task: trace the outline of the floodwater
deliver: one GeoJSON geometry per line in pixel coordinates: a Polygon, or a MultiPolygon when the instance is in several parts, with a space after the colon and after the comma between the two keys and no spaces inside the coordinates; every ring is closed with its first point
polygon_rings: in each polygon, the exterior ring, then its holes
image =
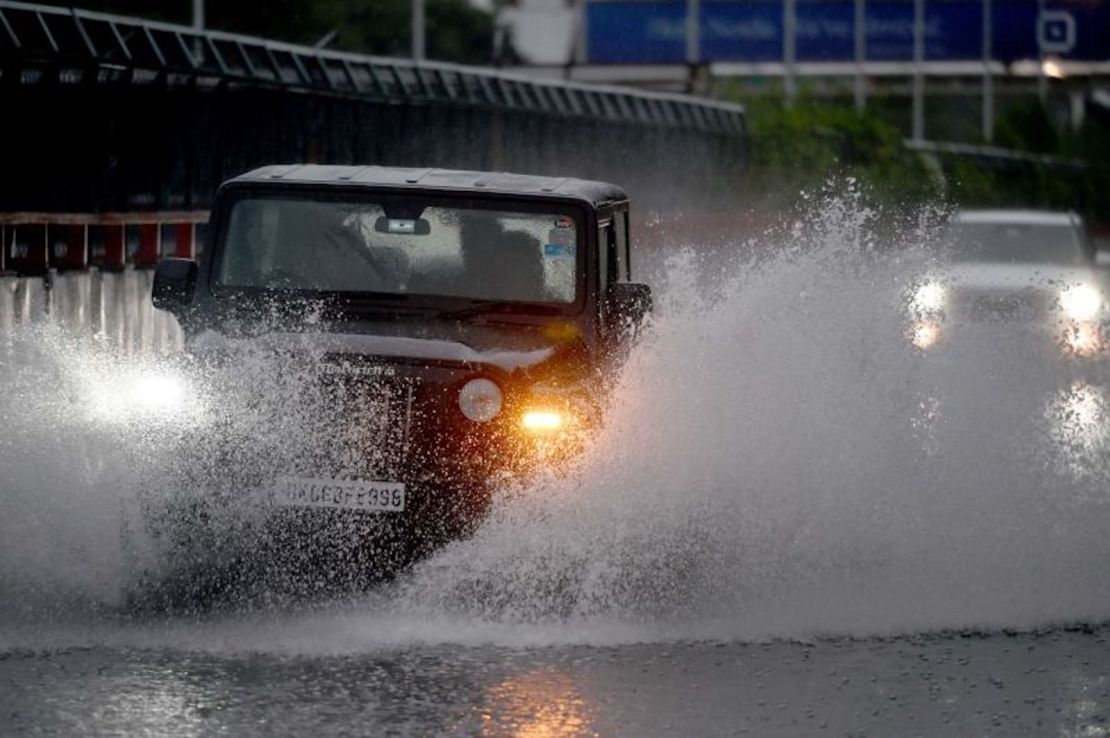
{"type": "MultiPolygon", "coordinates": [[[[928,222],[878,230],[874,216],[849,197],[815,203],[814,214],[726,257],[690,245],[654,267],[658,316],[622,375],[604,431],[576,469],[499,496],[489,520],[469,539],[450,545],[395,580],[355,596],[290,604],[254,598],[205,615],[129,614],[120,608],[135,501],[158,495],[183,429],[211,423],[210,412],[174,395],[172,361],[126,359],[48,328],[8,335],[0,416],[0,485],[0,733],[113,734],[679,735],[942,734],[1099,736],[1109,729],[1107,623],[1110,613],[1110,378],[1105,354],[1078,361],[1029,350],[1020,328],[1000,324],[945,352],[925,355],[907,343],[906,294],[934,264],[928,222]]],[[[264,362],[244,361],[237,373],[265,396],[296,390],[297,375],[272,379],[264,362]]],[[[211,479],[243,470],[226,465],[265,463],[251,455],[212,462],[211,479]]]]}
{"type": "Polygon", "coordinates": [[[743,643],[676,642],[531,648],[427,646],[323,656],[103,647],[6,654],[1,666],[5,687],[0,703],[5,734],[96,735],[362,735],[589,736],[882,735],[1105,736],[1110,652],[1106,631],[1010,635],[934,635],[854,641],[743,643]]]}

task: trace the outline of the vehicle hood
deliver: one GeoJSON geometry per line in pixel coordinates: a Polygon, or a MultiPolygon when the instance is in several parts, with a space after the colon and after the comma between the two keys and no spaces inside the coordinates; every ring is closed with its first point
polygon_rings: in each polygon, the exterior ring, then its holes
{"type": "Polygon", "coordinates": [[[549,360],[568,344],[563,331],[561,339],[551,337],[556,331],[546,331],[539,326],[428,323],[409,321],[343,324],[341,329],[273,331],[249,337],[234,337],[212,330],[198,334],[190,343],[189,349],[196,353],[213,353],[233,350],[246,344],[266,350],[298,352],[317,356],[340,354],[371,357],[401,363],[456,364],[462,366],[489,366],[509,373],[529,369],[549,360]]]}
{"type": "Polygon", "coordinates": [[[1044,290],[1057,290],[1072,285],[1085,283],[1099,285],[1102,281],[1093,269],[1046,264],[1005,264],[984,262],[980,263],[963,263],[951,266],[939,272],[936,278],[948,287],[954,289],[993,291],[1044,290]]]}

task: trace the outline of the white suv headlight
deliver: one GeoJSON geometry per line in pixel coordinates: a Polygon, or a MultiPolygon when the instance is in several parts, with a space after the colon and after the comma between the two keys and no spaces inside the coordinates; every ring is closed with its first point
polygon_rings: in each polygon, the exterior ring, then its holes
{"type": "Polygon", "coordinates": [[[500,413],[502,406],[502,392],[496,383],[489,379],[483,378],[477,378],[467,382],[460,391],[458,403],[461,411],[465,417],[474,422],[488,422],[494,418],[500,413]]]}
{"type": "Polygon", "coordinates": [[[946,288],[941,284],[934,281],[929,281],[920,285],[915,292],[912,301],[912,307],[915,311],[926,313],[937,312],[943,309],[946,301],[946,288]]]}
{"type": "Polygon", "coordinates": [[[1070,319],[1078,321],[1087,321],[1096,317],[1102,306],[1102,297],[1098,290],[1087,284],[1079,284],[1068,287],[1061,292],[1060,299],[1060,305],[1064,312],[1070,319]]]}

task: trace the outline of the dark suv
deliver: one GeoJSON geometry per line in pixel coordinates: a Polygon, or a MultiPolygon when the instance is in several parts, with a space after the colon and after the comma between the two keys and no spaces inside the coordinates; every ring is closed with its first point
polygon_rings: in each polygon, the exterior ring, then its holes
{"type": "MultiPolygon", "coordinates": [[[[270,541],[338,536],[370,563],[383,540],[392,542],[391,560],[407,560],[467,530],[485,511],[493,480],[525,476],[539,467],[564,464],[595,429],[606,384],[651,305],[649,288],[631,281],[628,198],[622,189],[602,182],[498,173],[380,167],[293,165],[263,167],[225,183],[216,195],[207,247],[200,262],[167,258],[159,265],[153,288],[153,304],[178,316],[191,355],[219,354],[224,343],[250,336],[293,358],[311,348],[303,417],[330,420],[334,431],[309,454],[299,441],[268,462],[251,483],[266,491],[270,541]]],[[[234,441],[239,450],[261,443],[268,427],[234,441]]]]}

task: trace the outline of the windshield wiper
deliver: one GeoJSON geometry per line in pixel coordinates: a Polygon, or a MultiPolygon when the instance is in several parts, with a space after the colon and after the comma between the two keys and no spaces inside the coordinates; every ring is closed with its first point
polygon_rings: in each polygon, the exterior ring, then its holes
{"type": "MultiPolygon", "coordinates": [[[[507,302],[503,300],[475,300],[465,307],[457,307],[453,310],[443,310],[435,314],[436,317],[458,320],[484,313],[506,313],[519,311],[519,307],[515,303],[507,302]]],[[[554,313],[558,310],[551,305],[538,305],[528,304],[528,310],[546,313],[554,313]]]]}
{"type": "Polygon", "coordinates": [[[491,312],[502,312],[509,308],[515,307],[513,303],[509,303],[497,300],[475,300],[465,307],[438,311],[435,315],[439,318],[458,319],[470,317],[484,313],[491,312]]]}

